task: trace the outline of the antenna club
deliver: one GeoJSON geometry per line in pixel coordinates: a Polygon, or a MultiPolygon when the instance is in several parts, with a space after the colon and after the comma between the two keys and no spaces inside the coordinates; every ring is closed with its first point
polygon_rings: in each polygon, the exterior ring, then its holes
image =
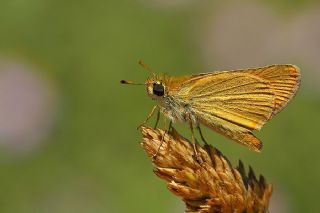
{"type": "Polygon", "coordinates": [[[143,59],[140,59],[138,62],[140,66],[141,66],[146,70],[152,73],[152,71],[148,65],[144,63],[143,59]]]}
{"type": "Polygon", "coordinates": [[[144,63],[143,59],[139,59],[138,64],[142,66],[144,65],[144,63]]]}
{"type": "Polygon", "coordinates": [[[139,83],[135,83],[131,81],[123,80],[121,80],[120,83],[123,84],[136,85],[144,85],[146,84],[139,83]]]}

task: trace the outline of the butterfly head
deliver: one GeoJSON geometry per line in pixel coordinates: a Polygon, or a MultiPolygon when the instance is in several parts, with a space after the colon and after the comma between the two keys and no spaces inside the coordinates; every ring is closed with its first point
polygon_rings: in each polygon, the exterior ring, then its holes
{"type": "Polygon", "coordinates": [[[139,63],[141,66],[151,73],[151,75],[146,81],[144,84],[142,83],[135,83],[131,81],[123,80],[120,81],[121,84],[141,85],[144,85],[146,86],[147,93],[149,97],[150,97],[154,100],[160,100],[167,95],[168,89],[167,87],[166,89],[166,85],[168,85],[170,78],[165,74],[157,74],[153,73],[151,69],[141,60],[140,59],[139,63]]]}
{"type": "Polygon", "coordinates": [[[145,82],[146,86],[147,94],[154,100],[158,100],[162,98],[166,95],[166,87],[164,79],[162,79],[159,77],[152,77],[154,78],[150,78],[145,82]]]}

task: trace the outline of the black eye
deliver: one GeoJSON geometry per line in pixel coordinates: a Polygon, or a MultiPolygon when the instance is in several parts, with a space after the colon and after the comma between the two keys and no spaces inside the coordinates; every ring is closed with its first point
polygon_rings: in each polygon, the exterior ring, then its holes
{"type": "Polygon", "coordinates": [[[160,83],[153,83],[153,93],[158,96],[163,96],[164,94],[164,86],[160,83]]]}

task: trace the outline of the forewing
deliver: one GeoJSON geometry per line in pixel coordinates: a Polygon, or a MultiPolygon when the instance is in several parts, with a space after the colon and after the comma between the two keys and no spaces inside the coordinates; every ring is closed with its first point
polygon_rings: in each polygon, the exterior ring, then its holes
{"type": "Polygon", "coordinates": [[[265,67],[254,69],[249,69],[244,71],[245,73],[249,73],[253,75],[257,76],[267,81],[270,85],[275,95],[275,107],[273,113],[274,115],[281,111],[294,96],[296,93],[300,85],[300,81],[301,77],[300,74],[300,70],[297,66],[288,64],[286,65],[273,65],[265,67]]]}
{"type": "Polygon", "coordinates": [[[272,114],[275,102],[273,91],[269,84],[264,80],[258,77],[252,75],[239,72],[221,72],[200,78],[195,81],[186,82],[180,89],[178,96],[183,97],[202,122],[210,123],[210,116],[216,117],[222,119],[223,122],[217,124],[222,126],[226,123],[231,123],[250,130],[256,129],[260,129],[263,124],[269,119],[272,114]]]}
{"type": "Polygon", "coordinates": [[[252,75],[257,77],[265,81],[269,85],[273,92],[275,96],[275,104],[273,112],[273,115],[277,114],[278,112],[282,110],[295,95],[299,88],[301,79],[300,70],[297,66],[289,64],[282,64],[278,65],[273,65],[257,68],[246,69],[242,70],[224,71],[220,71],[207,73],[203,73],[191,76],[189,80],[187,81],[185,85],[189,85],[194,84],[194,85],[201,84],[202,79],[207,78],[211,76],[215,76],[217,77],[224,73],[239,73],[252,75]]]}

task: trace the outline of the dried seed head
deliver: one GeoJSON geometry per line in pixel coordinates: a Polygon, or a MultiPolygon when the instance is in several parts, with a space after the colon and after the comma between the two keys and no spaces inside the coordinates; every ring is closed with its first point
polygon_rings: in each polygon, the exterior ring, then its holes
{"type": "Polygon", "coordinates": [[[192,146],[189,141],[182,137],[177,131],[173,130],[164,136],[163,142],[158,153],[157,152],[164,134],[164,131],[160,129],[155,130],[147,127],[142,127],[141,132],[143,136],[142,146],[149,156],[153,161],[155,174],[166,181],[169,190],[176,195],[182,198],[186,205],[186,212],[195,213],[215,213],[219,212],[228,213],[262,213],[267,211],[270,197],[272,193],[272,184],[267,184],[263,176],[260,176],[258,180],[250,166],[248,176],[245,172],[243,164],[240,160],[238,168],[233,168],[227,158],[218,150],[210,146],[204,148],[197,145],[198,155],[197,160],[194,156],[194,151],[192,146]],[[156,159],[151,158],[157,153],[156,159]]]}

